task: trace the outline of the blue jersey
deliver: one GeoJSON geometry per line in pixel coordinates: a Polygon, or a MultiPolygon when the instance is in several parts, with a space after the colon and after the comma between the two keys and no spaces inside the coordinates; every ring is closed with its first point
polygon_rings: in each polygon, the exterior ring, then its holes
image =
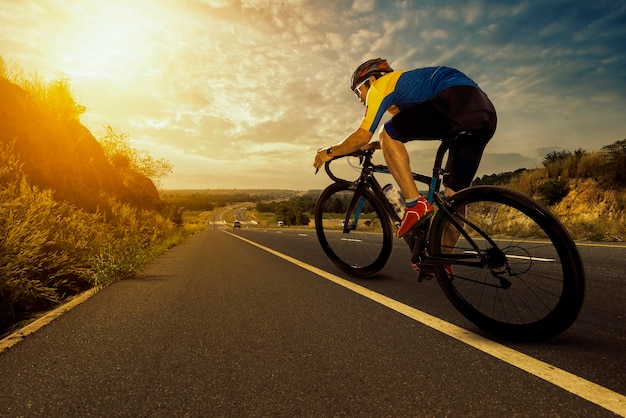
{"type": "Polygon", "coordinates": [[[479,88],[476,83],[464,74],[456,69],[441,66],[416,69],[409,71],[395,71],[378,78],[369,88],[366,100],[366,111],[360,127],[374,133],[385,111],[395,114],[405,109],[430,99],[449,87],[463,85],[479,88]]]}

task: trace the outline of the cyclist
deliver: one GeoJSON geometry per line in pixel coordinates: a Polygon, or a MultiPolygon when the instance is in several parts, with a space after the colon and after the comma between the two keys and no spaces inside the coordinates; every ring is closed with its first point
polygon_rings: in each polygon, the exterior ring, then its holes
{"type": "Polygon", "coordinates": [[[494,106],[474,81],[458,70],[442,66],[423,68],[406,71],[394,71],[385,59],[378,58],[365,61],[353,73],[350,87],[367,109],[358,128],[340,143],[318,150],[314,163],[316,170],[335,156],[345,155],[364,148],[380,147],[390,172],[403,193],[406,203],[405,215],[397,234],[400,238],[421,221],[431,216],[433,212],[433,206],[420,195],[412,175],[409,156],[404,143],[412,140],[427,139],[451,139],[461,132],[468,132],[450,147],[445,169],[447,173],[443,181],[446,194],[450,195],[470,185],[478,168],[485,147],[495,132],[497,119],[494,106]],[[379,133],[379,142],[369,143],[386,110],[393,116],[383,126],[379,133]]]}

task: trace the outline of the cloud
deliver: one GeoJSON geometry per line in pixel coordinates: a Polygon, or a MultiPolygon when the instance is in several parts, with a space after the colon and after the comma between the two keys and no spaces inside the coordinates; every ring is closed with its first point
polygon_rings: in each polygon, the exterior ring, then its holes
{"type": "MultiPolygon", "coordinates": [[[[387,58],[396,70],[437,64],[457,67],[476,80],[498,107],[499,127],[483,161],[485,168],[507,171],[542,161],[540,151],[547,147],[592,150],[624,138],[623,108],[626,104],[626,55],[622,46],[626,35],[626,6],[607,0],[576,4],[563,0],[501,2],[493,0],[471,1],[460,5],[432,0],[353,1],[307,0],[155,0],[149,4],[138,0],[63,2],[56,1],[6,0],[0,10],[0,56],[51,77],[67,73],[79,102],[89,108],[82,121],[95,131],[105,124],[114,125],[157,156],[174,160],[174,174],[164,182],[167,187],[202,187],[272,187],[315,188],[328,181],[323,175],[311,176],[313,150],[338,142],[357,127],[364,109],[347,88],[352,71],[364,60],[378,56],[387,58]]],[[[411,144],[415,164],[429,166],[435,149],[411,144]]]]}
{"type": "Polygon", "coordinates": [[[351,10],[352,12],[361,14],[362,13],[369,13],[373,11],[376,3],[375,0],[355,0],[352,6],[351,10]]]}

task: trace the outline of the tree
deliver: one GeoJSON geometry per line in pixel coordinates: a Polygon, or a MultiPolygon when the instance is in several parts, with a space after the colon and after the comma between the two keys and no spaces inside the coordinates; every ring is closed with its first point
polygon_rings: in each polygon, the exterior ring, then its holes
{"type": "Polygon", "coordinates": [[[309,224],[310,223],[310,219],[308,215],[307,215],[303,212],[301,212],[297,214],[296,220],[296,224],[299,225],[303,225],[305,226],[309,224]]]}
{"type": "Polygon", "coordinates": [[[543,166],[547,168],[548,166],[557,162],[558,161],[562,161],[572,156],[572,153],[568,151],[564,150],[560,151],[552,151],[547,154],[544,158],[542,162],[543,166]]]}
{"type": "Polygon", "coordinates": [[[158,185],[162,179],[171,173],[173,168],[170,162],[164,159],[155,159],[145,151],[141,151],[134,148],[130,145],[129,135],[124,133],[118,132],[109,125],[107,125],[105,134],[98,140],[101,145],[111,164],[118,170],[123,171],[132,172],[146,177],[158,185]]]}

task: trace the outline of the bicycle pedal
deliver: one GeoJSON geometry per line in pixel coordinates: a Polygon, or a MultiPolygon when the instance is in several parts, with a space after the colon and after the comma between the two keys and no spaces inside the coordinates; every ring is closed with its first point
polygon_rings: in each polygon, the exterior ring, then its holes
{"type": "Polygon", "coordinates": [[[417,264],[421,263],[421,257],[424,250],[425,244],[425,231],[422,229],[417,229],[410,232],[411,236],[412,244],[410,247],[412,257],[411,258],[411,262],[417,264]]]}
{"type": "Polygon", "coordinates": [[[425,280],[431,280],[434,276],[434,272],[429,269],[428,267],[422,266],[418,263],[412,263],[411,267],[418,273],[418,283],[420,283],[425,280]]]}
{"type": "Polygon", "coordinates": [[[433,276],[432,274],[427,272],[422,269],[421,269],[419,273],[418,274],[418,283],[420,283],[424,281],[425,280],[430,280],[434,277],[433,276]]]}
{"type": "Polygon", "coordinates": [[[401,238],[405,241],[405,242],[409,248],[409,249],[412,253],[415,246],[416,241],[415,237],[411,234],[407,234],[401,238]]]}

